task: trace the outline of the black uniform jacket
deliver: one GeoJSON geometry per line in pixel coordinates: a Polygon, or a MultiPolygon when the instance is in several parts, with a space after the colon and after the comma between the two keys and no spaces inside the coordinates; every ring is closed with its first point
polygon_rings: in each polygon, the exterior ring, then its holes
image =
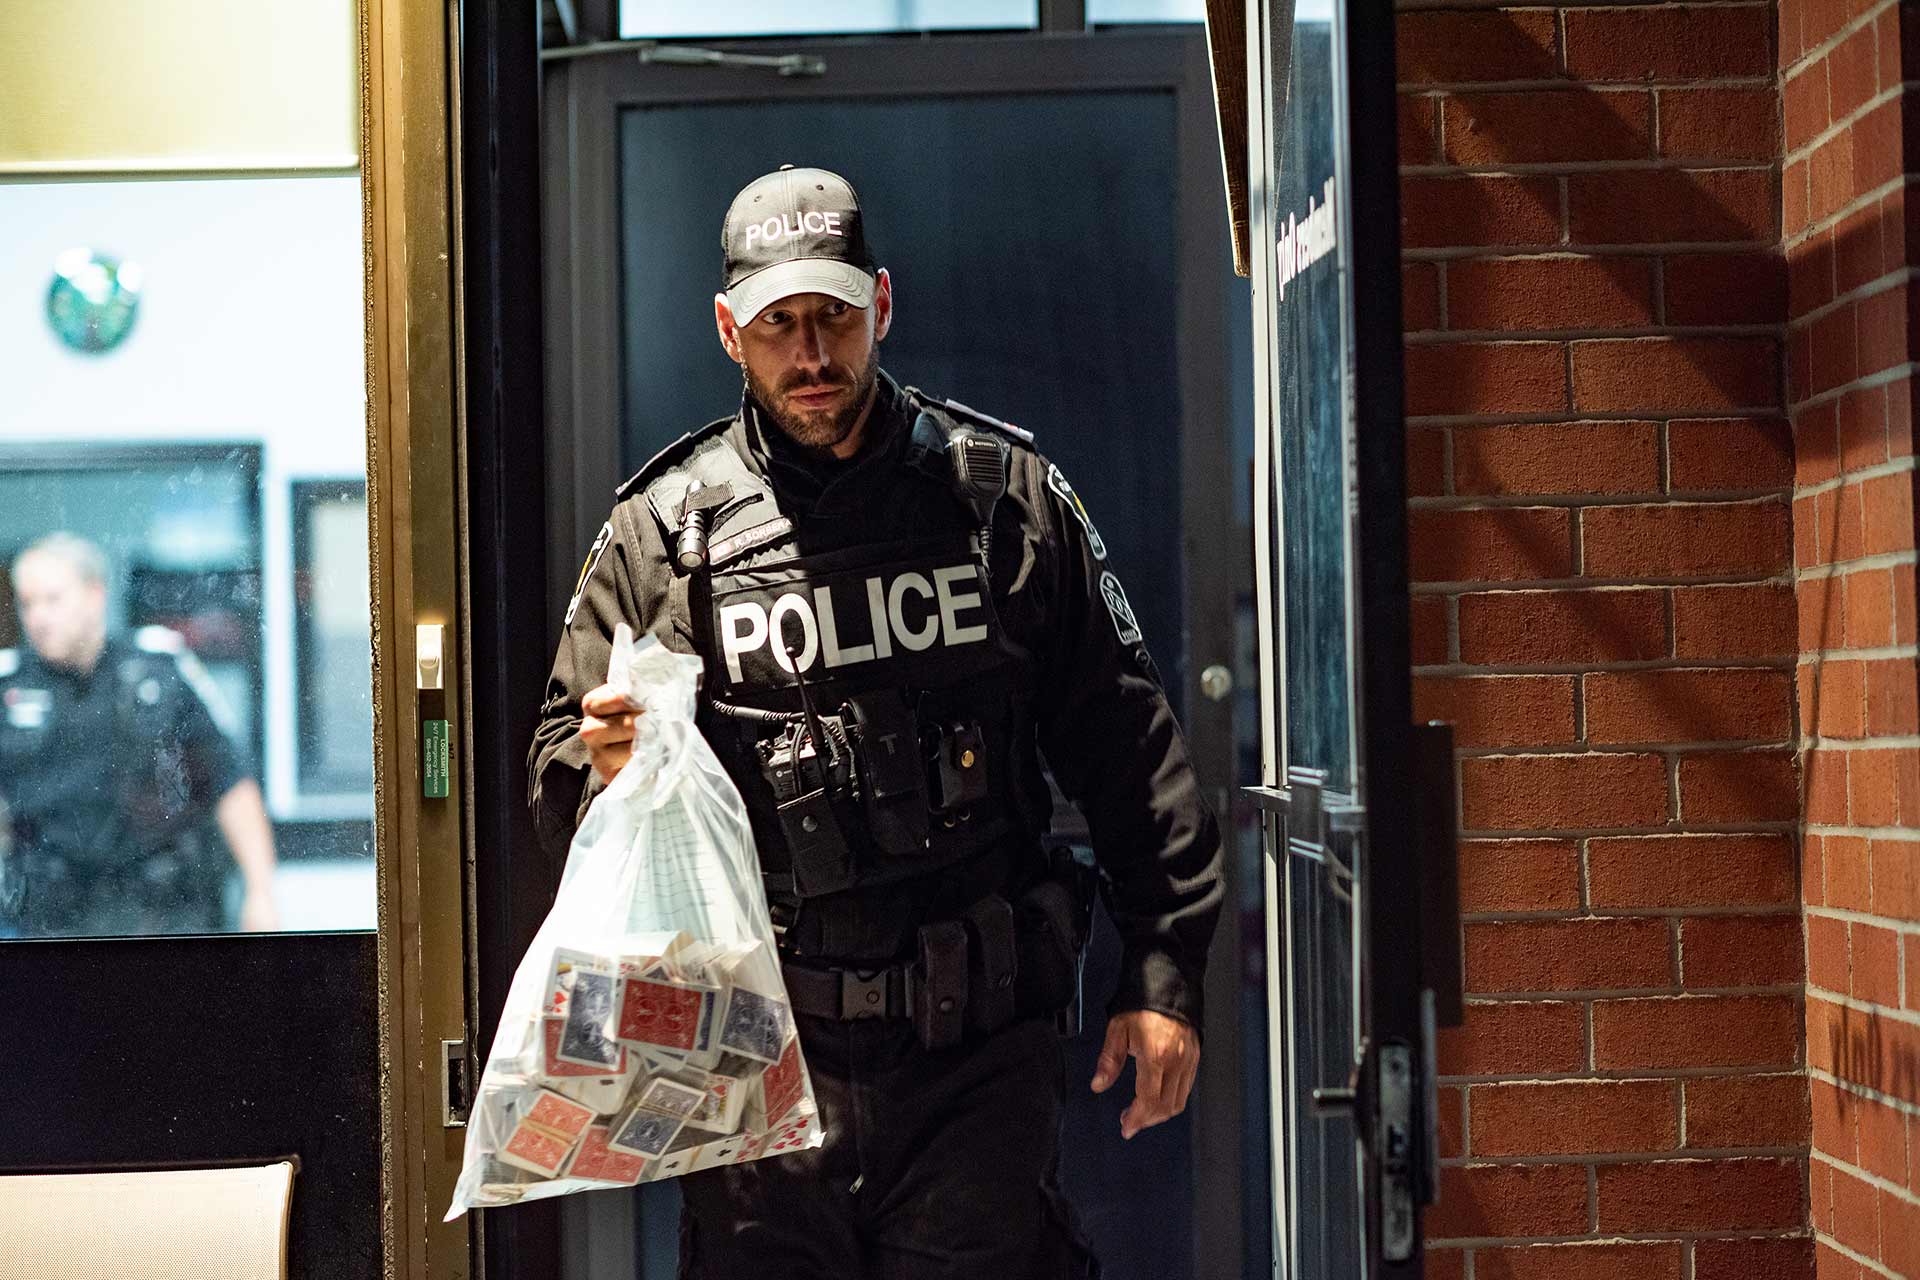
{"type": "MultiPolygon", "coordinates": [[[[1006,631],[1037,659],[1027,696],[1041,751],[1062,790],[1084,813],[1124,948],[1121,978],[1110,1011],[1153,1009],[1200,1024],[1202,973],[1222,897],[1219,830],[1201,795],[1183,738],[1097,531],[1066,479],[1022,437],[997,422],[949,415],[954,426],[994,425],[1013,441],[1010,487],[995,512],[992,549],[993,598],[1006,631]]],[[[630,481],[586,560],[569,609],[530,757],[530,799],[542,840],[556,857],[563,852],[599,785],[578,732],[581,696],[606,681],[613,629],[621,620],[680,652],[696,652],[690,628],[674,614],[666,537],[642,493],[647,481],[687,446],[682,440],[630,481]]],[[[924,511],[957,501],[913,429],[925,407],[882,374],[866,447],[847,463],[822,462],[796,448],[747,399],[737,416],[695,435],[723,432],[756,474],[766,478],[807,553],[911,537],[925,525],[924,511]]],[[[855,893],[866,924],[886,922],[885,949],[907,958],[919,923],[964,906],[908,885],[855,893]]],[[[827,954],[822,959],[870,960],[895,956],[827,954]]]]}
{"type": "Polygon", "coordinates": [[[93,868],[129,862],[168,845],[188,826],[207,820],[218,801],[246,775],[231,743],[209,710],[208,699],[218,697],[210,678],[172,632],[147,627],[135,635],[110,637],[91,672],[80,673],[46,665],[29,648],[0,650],[0,795],[10,816],[16,847],[93,868]]]}

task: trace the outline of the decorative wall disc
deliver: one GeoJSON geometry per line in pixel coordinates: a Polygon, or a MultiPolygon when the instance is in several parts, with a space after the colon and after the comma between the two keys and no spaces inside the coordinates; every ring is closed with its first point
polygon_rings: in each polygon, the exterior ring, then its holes
{"type": "Polygon", "coordinates": [[[134,323],[141,295],[144,273],[139,266],[90,249],[77,247],[60,254],[46,300],[47,322],[62,341],[73,349],[92,354],[106,353],[123,341],[134,323]]]}

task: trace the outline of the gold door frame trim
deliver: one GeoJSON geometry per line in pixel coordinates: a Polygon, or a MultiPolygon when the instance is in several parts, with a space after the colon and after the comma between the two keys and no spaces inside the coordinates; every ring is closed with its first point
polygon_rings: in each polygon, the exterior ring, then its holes
{"type": "Polygon", "coordinates": [[[469,1276],[469,1218],[442,1223],[460,1167],[464,1131],[443,1127],[439,1042],[466,1038],[464,945],[470,860],[464,820],[471,777],[465,600],[465,517],[460,390],[454,7],[429,0],[361,0],[361,129],[367,320],[368,484],[373,622],[378,948],[381,1066],[383,1274],[390,1280],[469,1276]],[[414,663],[416,623],[445,624],[448,713],[459,755],[446,799],[423,799],[414,663]]]}

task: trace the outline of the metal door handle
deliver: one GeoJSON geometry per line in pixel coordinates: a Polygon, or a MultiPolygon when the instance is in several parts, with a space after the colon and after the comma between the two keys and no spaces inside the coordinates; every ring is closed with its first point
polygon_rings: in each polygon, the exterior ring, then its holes
{"type": "Polygon", "coordinates": [[[1219,702],[1226,698],[1234,689],[1234,678],[1230,669],[1223,664],[1213,664],[1206,667],[1200,675],[1200,688],[1203,695],[1210,701],[1219,702]]]}

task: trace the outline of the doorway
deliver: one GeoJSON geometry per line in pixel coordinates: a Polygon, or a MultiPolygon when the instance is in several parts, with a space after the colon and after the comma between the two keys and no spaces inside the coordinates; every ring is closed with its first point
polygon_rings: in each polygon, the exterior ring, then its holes
{"type": "MultiPolygon", "coordinates": [[[[565,60],[545,81],[549,594],[565,592],[622,479],[677,436],[737,407],[740,382],[712,333],[719,216],[738,187],[785,162],[844,172],[862,193],[870,236],[896,284],[896,320],[882,363],[899,380],[1019,423],[1075,483],[1113,552],[1231,842],[1236,756],[1231,678],[1251,505],[1241,493],[1251,451],[1249,298],[1231,273],[1207,53],[1198,28],[1156,32],[780,42],[777,51],[823,61],[823,75],[783,77],[728,68],[645,64],[631,51],[565,60]]],[[[1265,1270],[1264,1214],[1243,1209],[1250,1177],[1265,1205],[1264,1028],[1246,1028],[1244,941],[1262,937],[1227,911],[1215,942],[1199,1106],[1124,1145],[1117,1137],[1122,1089],[1097,1099],[1075,1085],[1091,1076],[1118,947],[1109,930],[1090,959],[1088,1027],[1070,1048],[1063,1182],[1116,1277],[1239,1275],[1251,1257],[1265,1270]]],[[[671,1276],[678,1194],[666,1183],[617,1206],[604,1194],[564,1206],[568,1274],[671,1276]]]]}

